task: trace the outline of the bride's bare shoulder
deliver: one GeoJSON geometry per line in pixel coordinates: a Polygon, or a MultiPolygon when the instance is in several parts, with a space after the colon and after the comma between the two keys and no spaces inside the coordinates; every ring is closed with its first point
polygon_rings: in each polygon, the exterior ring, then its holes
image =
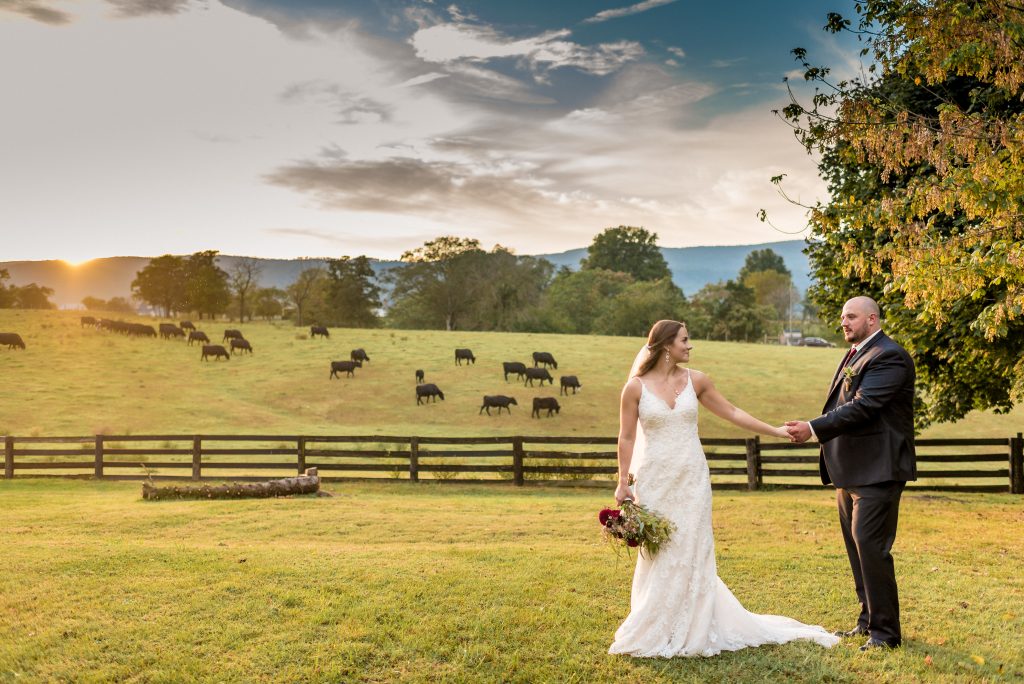
{"type": "Polygon", "coordinates": [[[625,384],[622,391],[622,396],[625,397],[634,398],[638,400],[641,393],[642,386],[639,376],[632,376],[625,384]]]}
{"type": "Polygon", "coordinates": [[[709,385],[713,384],[709,375],[706,373],[696,369],[689,369],[691,380],[694,384],[694,388],[698,393],[709,385]]]}

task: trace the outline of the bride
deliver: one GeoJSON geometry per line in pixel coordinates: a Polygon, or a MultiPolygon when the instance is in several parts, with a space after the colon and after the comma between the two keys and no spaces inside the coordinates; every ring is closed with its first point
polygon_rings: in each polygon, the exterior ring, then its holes
{"type": "Polygon", "coordinates": [[[619,504],[628,497],[675,523],[676,531],[652,559],[638,553],[631,595],[631,612],[615,634],[609,653],[645,657],[710,656],[747,647],[806,639],[830,648],[840,640],[819,626],[811,626],[783,616],[753,614],[745,610],[717,575],[711,514],[712,498],[708,465],[697,434],[698,401],[716,415],[744,429],[785,439],[790,438],[784,427],[774,428],[731,405],[716,389],[710,378],[701,372],[681,369],[677,364],[688,362],[691,347],[685,323],[662,319],[651,328],[647,344],[638,355],[622,393],[618,445],[619,479],[614,497],[619,504]],[[634,475],[634,492],[628,486],[628,475],[634,475]]]}

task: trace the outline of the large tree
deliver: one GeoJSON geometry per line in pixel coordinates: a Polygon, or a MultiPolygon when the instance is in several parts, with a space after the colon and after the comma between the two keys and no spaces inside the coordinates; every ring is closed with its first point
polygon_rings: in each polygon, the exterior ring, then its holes
{"type": "Polygon", "coordinates": [[[659,320],[668,319],[685,321],[688,314],[688,305],[682,291],[668,277],[653,281],[638,281],[629,285],[614,297],[605,301],[593,325],[592,331],[597,334],[633,336],[646,336],[653,323],[659,320]]]}
{"type": "Polygon", "coordinates": [[[601,269],[587,269],[575,271],[563,266],[558,272],[543,295],[540,319],[544,330],[553,332],[579,334],[592,333],[594,324],[606,303],[621,293],[635,281],[626,273],[601,269]]]}
{"type": "Polygon", "coordinates": [[[379,325],[380,317],[378,312],[381,306],[381,288],[377,285],[375,273],[366,256],[355,257],[343,256],[337,259],[328,259],[327,264],[327,288],[330,319],[324,322],[333,325],[348,327],[375,327],[379,325]]]}
{"type": "Polygon", "coordinates": [[[425,328],[441,327],[447,330],[462,329],[466,318],[474,308],[488,277],[485,266],[486,253],[475,239],[444,236],[426,242],[422,247],[403,253],[401,259],[404,265],[391,270],[389,277],[393,284],[390,316],[393,324],[404,327],[425,328]]]}
{"type": "Polygon", "coordinates": [[[187,277],[184,258],[168,254],[150,260],[137,274],[131,285],[133,296],[151,306],[161,308],[165,316],[169,317],[186,306],[186,283],[187,277]]]}
{"type": "Polygon", "coordinates": [[[221,269],[217,263],[218,252],[214,249],[191,254],[185,262],[186,284],[186,302],[188,310],[198,312],[201,319],[204,314],[211,318],[226,311],[231,301],[228,273],[221,269]]]}
{"type": "Polygon", "coordinates": [[[229,280],[230,290],[234,295],[238,304],[239,321],[243,323],[248,313],[250,321],[252,313],[247,306],[247,302],[259,285],[259,280],[263,267],[259,260],[251,257],[242,257],[237,260],[231,268],[229,274],[229,280]]]}
{"type": "Polygon", "coordinates": [[[303,326],[310,309],[314,307],[314,303],[316,296],[321,289],[325,278],[324,269],[318,266],[310,266],[301,271],[295,281],[286,288],[287,299],[295,308],[295,323],[299,326],[303,326]]]}
{"type": "Polygon", "coordinates": [[[857,32],[873,62],[864,78],[833,83],[828,68],[810,64],[805,49],[793,51],[818,89],[807,106],[795,99],[782,112],[808,150],[820,155],[820,169],[829,186],[830,199],[810,208],[812,235],[808,250],[818,284],[811,293],[825,318],[836,320],[843,301],[853,294],[872,294],[883,303],[886,326],[914,355],[923,392],[918,425],[959,419],[975,408],[1005,411],[1024,398],[1024,8],[1011,2],[948,0],[868,0],[857,3],[858,21],[830,13],[826,29],[857,32]]]}
{"type": "Polygon", "coordinates": [[[657,280],[671,277],[671,273],[657,243],[658,236],[640,227],[619,226],[606,229],[595,237],[588,249],[588,255],[581,263],[581,269],[600,269],[627,273],[637,280],[657,280]]]}
{"type": "Polygon", "coordinates": [[[785,264],[783,257],[770,248],[765,248],[751,251],[746,258],[744,264],[739,273],[739,278],[742,282],[750,273],[766,271],[775,271],[790,278],[791,273],[785,264]]]}

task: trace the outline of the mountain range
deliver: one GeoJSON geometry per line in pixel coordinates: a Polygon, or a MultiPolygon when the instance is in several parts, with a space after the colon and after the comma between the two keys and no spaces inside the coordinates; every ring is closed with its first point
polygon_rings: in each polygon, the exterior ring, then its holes
{"type": "MultiPolygon", "coordinates": [[[[32,282],[54,289],[51,300],[61,308],[77,308],[83,298],[89,296],[105,299],[116,297],[130,298],[132,281],[138,271],[145,267],[151,257],[118,256],[95,259],[76,266],[60,260],[22,261],[0,262],[0,269],[8,270],[12,284],[21,286],[32,282]]],[[[802,251],[807,244],[802,240],[787,241],[752,245],[660,248],[678,285],[688,297],[707,284],[736,277],[748,254],[753,250],[770,248],[780,255],[793,275],[794,285],[803,292],[812,283],[807,256],[802,251]]],[[[258,259],[262,266],[260,286],[283,288],[293,282],[301,271],[312,266],[324,264],[324,259],[258,259]]],[[[586,247],[562,252],[536,255],[547,259],[558,267],[563,265],[576,270],[587,253],[586,247]]],[[[240,256],[220,255],[218,259],[220,267],[229,272],[240,256]]],[[[402,263],[397,261],[371,260],[377,274],[402,263]]]]}

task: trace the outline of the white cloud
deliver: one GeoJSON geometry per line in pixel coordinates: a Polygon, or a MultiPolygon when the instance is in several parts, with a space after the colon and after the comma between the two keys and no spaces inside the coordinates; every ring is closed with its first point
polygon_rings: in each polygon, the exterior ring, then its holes
{"type": "Polygon", "coordinates": [[[494,59],[514,57],[521,59],[542,75],[548,69],[571,66],[590,73],[605,75],[613,72],[629,62],[639,59],[644,53],[643,47],[635,41],[620,41],[592,46],[584,46],[568,39],[571,33],[565,29],[547,32],[536,36],[520,39],[510,39],[490,27],[458,23],[444,23],[420,29],[411,37],[410,42],[419,58],[432,63],[446,64],[462,62],[486,62],[494,59]]]}
{"type": "Polygon", "coordinates": [[[622,8],[610,9],[599,12],[595,15],[584,20],[583,23],[596,23],[643,12],[648,10],[675,2],[677,0],[644,0],[642,2],[622,8]]]}
{"type": "Polygon", "coordinates": [[[682,48],[672,46],[667,48],[668,52],[669,52],[679,58],[682,59],[686,57],[686,54],[682,48]]]}

